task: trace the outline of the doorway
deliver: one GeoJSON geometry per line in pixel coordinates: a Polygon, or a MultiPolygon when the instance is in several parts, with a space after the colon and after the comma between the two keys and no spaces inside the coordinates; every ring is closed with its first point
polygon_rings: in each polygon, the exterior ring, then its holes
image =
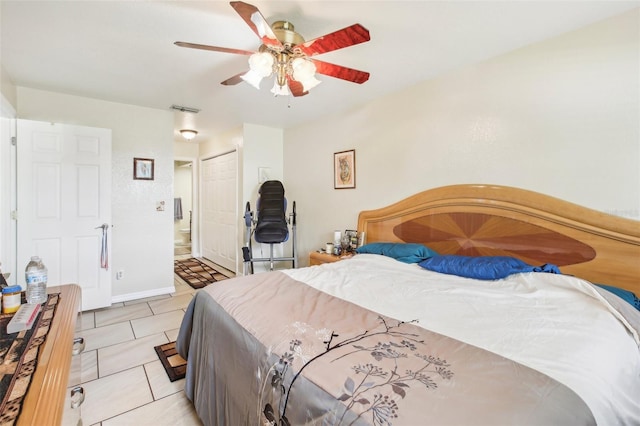
{"type": "Polygon", "coordinates": [[[174,256],[191,256],[193,252],[193,232],[194,228],[193,209],[193,162],[185,160],[176,160],[174,163],[174,256]]]}

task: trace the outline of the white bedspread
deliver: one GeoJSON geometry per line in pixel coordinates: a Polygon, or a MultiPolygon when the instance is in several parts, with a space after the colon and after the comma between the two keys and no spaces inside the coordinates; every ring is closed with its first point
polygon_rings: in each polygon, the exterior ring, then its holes
{"type": "Polygon", "coordinates": [[[504,280],[490,281],[473,280],[428,271],[415,264],[405,264],[380,255],[360,254],[349,260],[307,268],[285,270],[288,275],[313,287],[387,316],[406,321],[417,320],[422,327],[494,352],[542,372],[573,389],[590,406],[598,425],[640,424],[640,352],[637,332],[599,294],[589,283],[573,277],[543,273],[516,274],[504,280]]]}

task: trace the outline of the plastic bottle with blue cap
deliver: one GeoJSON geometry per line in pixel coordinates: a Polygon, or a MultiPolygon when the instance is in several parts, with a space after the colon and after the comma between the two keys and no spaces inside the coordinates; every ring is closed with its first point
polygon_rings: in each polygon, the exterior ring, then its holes
{"type": "Polygon", "coordinates": [[[26,299],[28,304],[43,304],[47,299],[47,292],[46,288],[47,284],[47,269],[43,263],[39,256],[33,256],[25,269],[26,289],[26,299]]]}

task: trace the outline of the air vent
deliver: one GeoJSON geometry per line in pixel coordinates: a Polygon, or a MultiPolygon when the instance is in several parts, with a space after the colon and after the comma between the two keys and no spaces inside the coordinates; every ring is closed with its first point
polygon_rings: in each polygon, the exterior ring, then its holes
{"type": "Polygon", "coordinates": [[[170,108],[174,110],[180,111],[182,112],[199,113],[200,111],[200,109],[193,108],[189,107],[176,105],[172,105],[170,108]]]}

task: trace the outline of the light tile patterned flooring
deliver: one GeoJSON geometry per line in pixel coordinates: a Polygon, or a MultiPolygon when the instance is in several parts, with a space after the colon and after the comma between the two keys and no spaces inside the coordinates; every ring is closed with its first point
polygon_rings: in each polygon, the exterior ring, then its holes
{"type": "MultiPolygon", "coordinates": [[[[85,392],[85,400],[81,407],[82,424],[107,426],[126,425],[201,425],[192,405],[184,393],[184,379],[170,382],[154,349],[155,346],[175,340],[186,308],[196,291],[174,275],[175,292],[171,294],[115,304],[110,307],[81,313],[75,335],[84,337],[86,346],[81,356],[81,375],[72,373],[71,377],[81,377],[81,384],[85,392]]],[[[175,258],[187,258],[191,256],[186,255],[175,258]]],[[[79,384],[71,382],[70,387],[79,384]]]]}

